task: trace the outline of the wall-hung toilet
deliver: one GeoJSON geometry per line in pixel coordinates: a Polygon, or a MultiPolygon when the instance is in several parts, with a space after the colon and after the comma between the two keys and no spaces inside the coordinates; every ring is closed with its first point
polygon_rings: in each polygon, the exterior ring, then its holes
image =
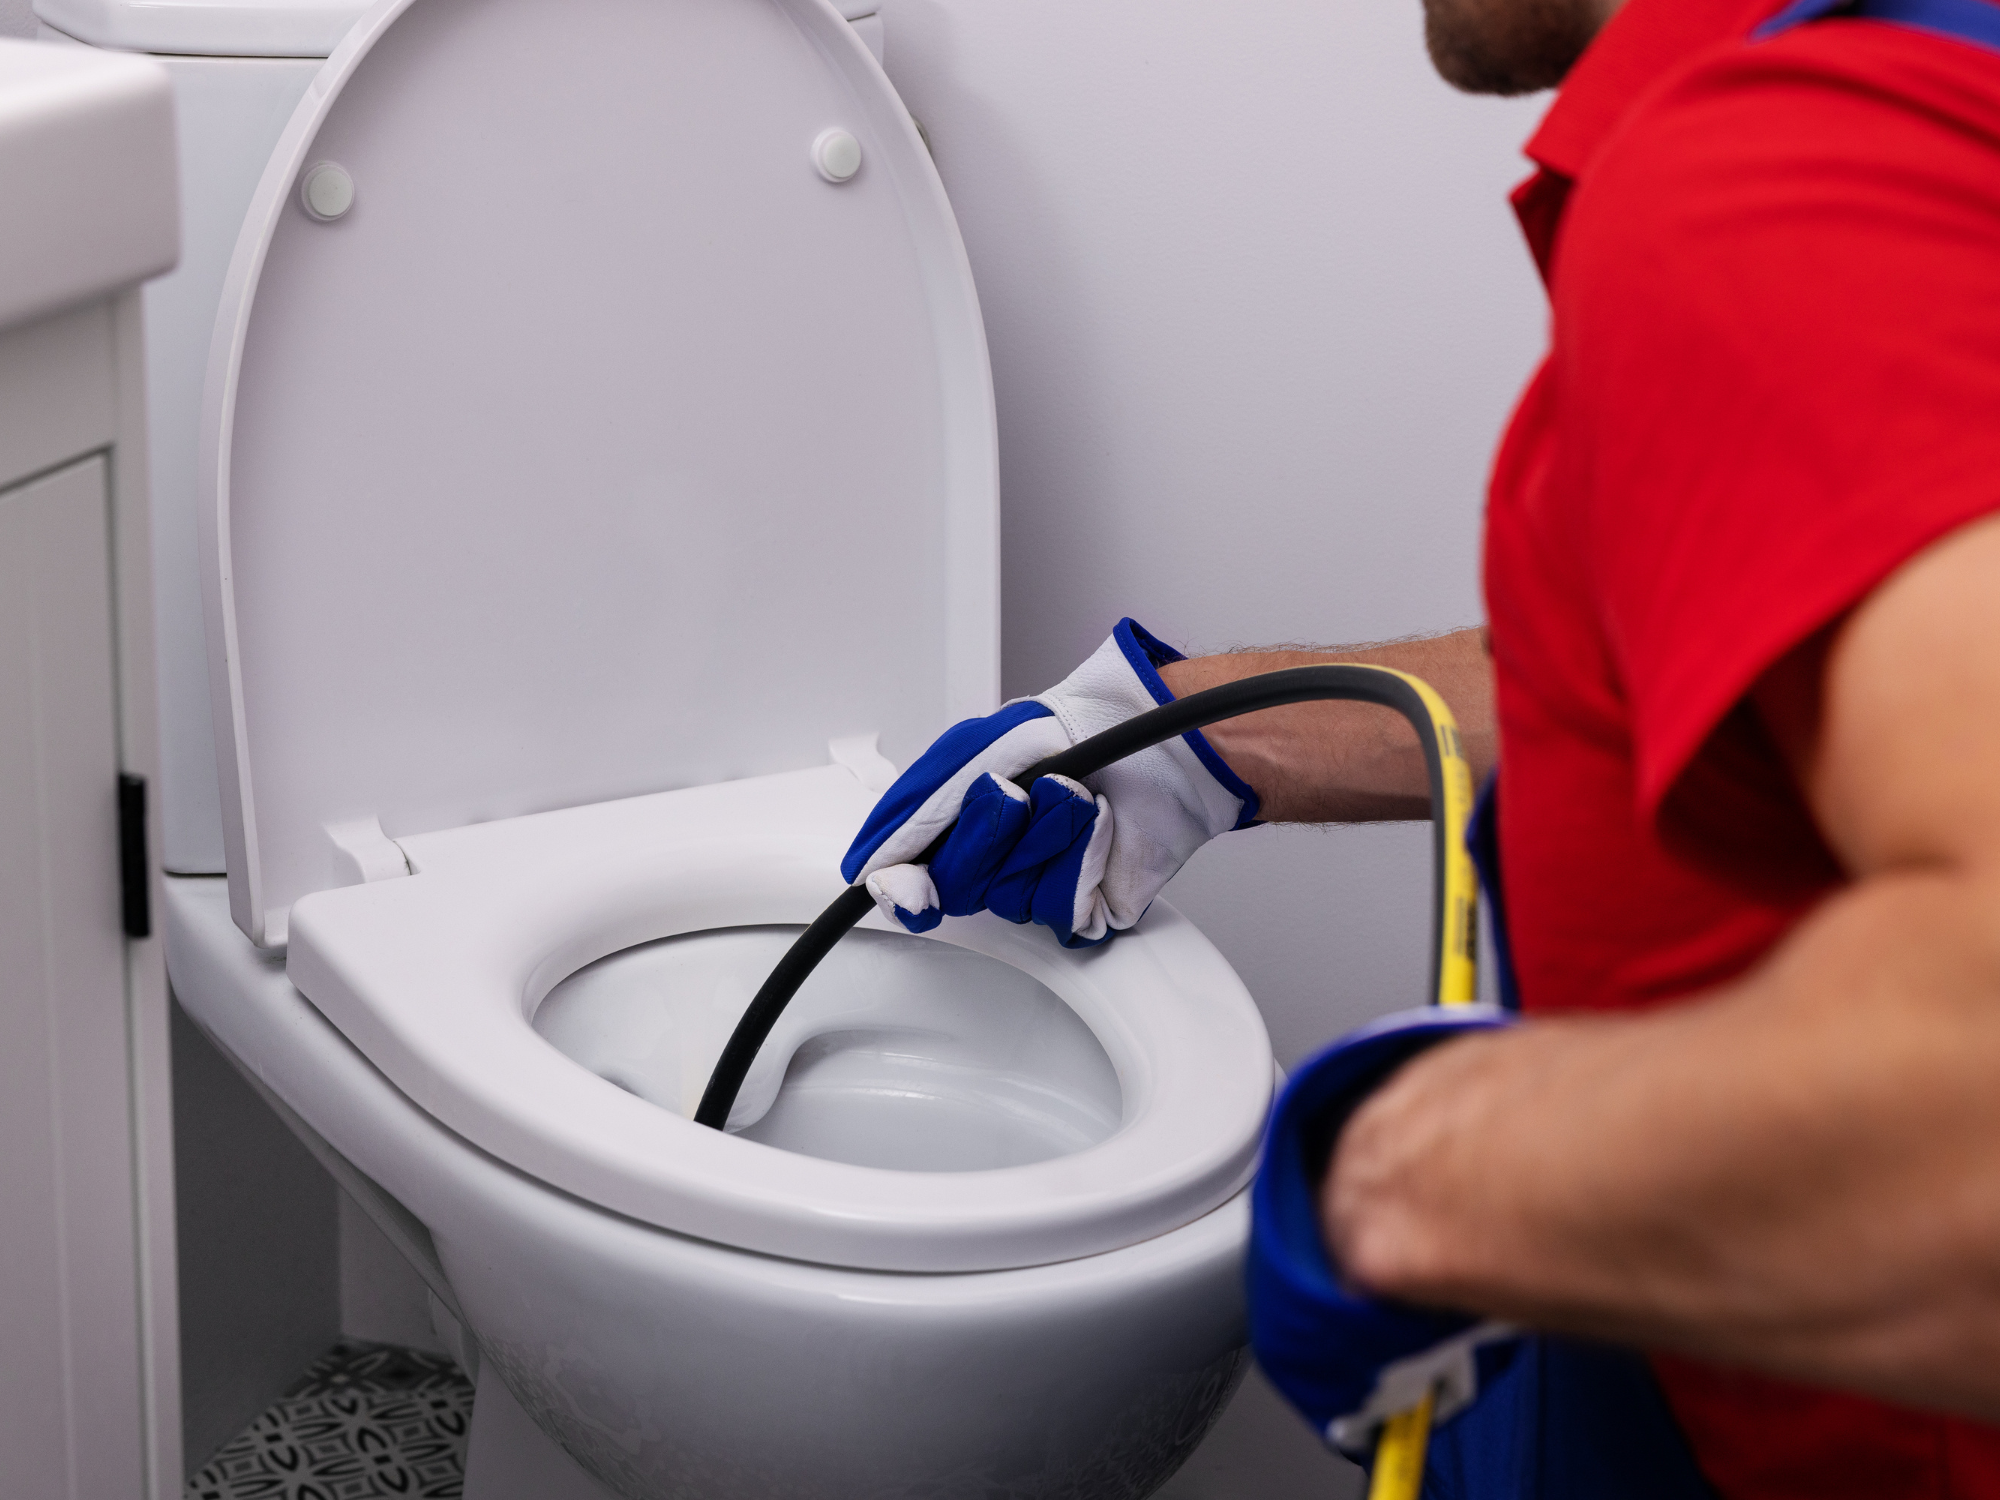
{"type": "Polygon", "coordinates": [[[839,893],[838,857],[891,771],[938,729],[997,696],[997,519],[991,398],[975,295],[947,202],[915,129],[864,43],[822,0],[392,0],[361,19],[309,88],[258,187],[223,293],[204,412],[203,560],[229,879],[172,883],[169,962],[180,999],[427,1276],[442,1327],[480,1380],[466,1488],[469,1496],[1144,1496],[1198,1441],[1241,1373],[1243,1201],[1273,1076],[1257,1010],[1219,953],[1163,902],[1118,942],[1080,954],[988,917],[949,922],[931,938],[861,929],[802,993],[744,1089],[728,1135],[687,1119],[730,1025],[793,930],[839,893]]]}

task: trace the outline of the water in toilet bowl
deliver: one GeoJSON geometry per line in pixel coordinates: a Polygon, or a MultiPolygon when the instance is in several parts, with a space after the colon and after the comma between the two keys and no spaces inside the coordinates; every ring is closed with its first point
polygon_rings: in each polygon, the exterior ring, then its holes
{"type": "MultiPolygon", "coordinates": [[[[770,1147],[852,1164],[908,1171],[974,1171],[1025,1165],[1081,1151],[1110,1136],[1121,1122],[1122,1096],[1113,1067],[1097,1039],[1071,1008],[1034,977],[985,954],[924,938],[861,930],[846,939],[814,974],[760,1055],[729,1119],[732,1132],[770,1147]]],[[[752,994],[800,929],[768,925],[685,934],[609,955],[557,984],[536,1009],[532,1024],[551,1045],[598,1076],[656,1105],[691,1118],[715,1059],[752,994]]]]}

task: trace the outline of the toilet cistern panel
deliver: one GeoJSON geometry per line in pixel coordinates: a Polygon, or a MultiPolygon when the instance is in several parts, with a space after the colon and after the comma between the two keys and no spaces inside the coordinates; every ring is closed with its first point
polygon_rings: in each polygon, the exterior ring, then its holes
{"type": "Polygon", "coordinates": [[[826,0],[387,0],[356,25],[306,95],[260,184],[223,296],[204,412],[203,553],[233,915],[256,942],[279,943],[294,899],[350,880],[354,863],[326,832],[375,818],[387,839],[519,814],[823,763],[829,739],[878,732],[889,757],[905,761],[950,719],[989,709],[997,696],[997,505],[990,383],[974,288],[941,185],[908,115],[867,49],[826,0]]]}
{"type": "Polygon", "coordinates": [[[39,20],[71,37],[101,47],[169,55],[240,57],[326,57],[369,5],[369,0],[203,0],[162,4],[157,0],[35,0],[34,11],[39,20]]]}

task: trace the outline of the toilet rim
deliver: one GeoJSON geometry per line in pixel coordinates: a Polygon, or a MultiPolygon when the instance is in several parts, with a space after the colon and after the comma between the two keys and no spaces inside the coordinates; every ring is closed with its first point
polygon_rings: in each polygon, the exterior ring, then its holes
{"type": "Polygon", "coordinates": [[[557,983],[598,958],[666,936],[721,928],[808,921],[840,887],[835,862],[873,798],[841,767],[827,767],[447,830],[401,841],[416,876],[317,893],[294,907],[287,971],[293,982],[405,1095],[472,1143],[548,1184],[631,1218],[734,1247],[816,1263],[898,1271],[993,1270],[1079,1258],[1167,1233],[1230,1199],[1252,1174],[1273,1076],[1269,1044],[1254,1004],[1222,956],[1179,914],[1160,902],[1135,931],[1100,949],[1071,953],[1040,932],[984,917],[951,921],[935,936],[1027,971],[1073,1008],[1106,1050],[1125,1096],[1122,1126],[1096,1147],[1028,1166],[964,1173],[906,1173],[800,1156],[708,1130],[619,1089],[557,1051],[531,1027],[534,1008],[557,983]]]}

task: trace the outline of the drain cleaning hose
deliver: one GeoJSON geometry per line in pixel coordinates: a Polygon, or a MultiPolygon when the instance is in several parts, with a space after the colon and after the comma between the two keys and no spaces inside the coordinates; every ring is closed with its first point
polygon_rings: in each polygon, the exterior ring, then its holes
{"type": "MultiPolygon", "coordinates": [[[[1441,698],[1420,678],[1389,668],[1358,664],[1329,664],[1291,668],[1241,679],[1179,699],[1128,719],[1032,766],[1014,779],[1024,788],[1046,775],[1062,775],[1079,781],[1132,754],[1213,723],[1270,708],[1311,701],[1348,700],[1378,704],[1399,711],[1418,733],[1427,769],[1433,817],[1433,940],[1429,996],[1441,1004],[1466,1003],[1476,998],[1476,879],[1462,836],[1471,809],[1472,785],[1453,717],[1441,698]]],[[[695,1114],[696,1123],[723,1130],[750,1065],[793,995],[835,944],[875,906],[863,882],[848,888],[796,939],[754,997],[723,1050],[695,1114]]],[[[950,834],[948,827],[912,863],[926,864],[936,858],[950,834]]]]}
{"type": "MultiPolygon", "coordinates": [[[[1472,807],[1472,784],[1454,718],[1440,696],[1424,680],[1394,669],[1362,664],[1324,664],[1285,669],[1228,682],[1149,710],[1035,764],[1014,779],[1025,788],[1046,774],[1082,780],[1122,758],[1213,723],[1270,708],[1311,701],[1346,700],[1377,704],[1401,712],[1418,734],[1427,770],[1433,821],[1433,937],[1429,995],[1437,1004],[1469,1004],[1476,996],[1477,885],[1463,836],[1472,807]]],[[[794,994],[835,944],[875,906],[863,882],[851,885],[797,938],[754,997],[724,1048],[695,1114],[696,1123],[722,1130],[758,1051],[794,994]]],[[[1420,1490],[1433,1399],[1428,1395],[1418,1407],[1389,1419],[1377,1446],[1370,1500],[1414,1500],[1420,1490]]],[[[947,827],[914,862],[927,864],[938,856],[951,830],[947,827]]]]}

